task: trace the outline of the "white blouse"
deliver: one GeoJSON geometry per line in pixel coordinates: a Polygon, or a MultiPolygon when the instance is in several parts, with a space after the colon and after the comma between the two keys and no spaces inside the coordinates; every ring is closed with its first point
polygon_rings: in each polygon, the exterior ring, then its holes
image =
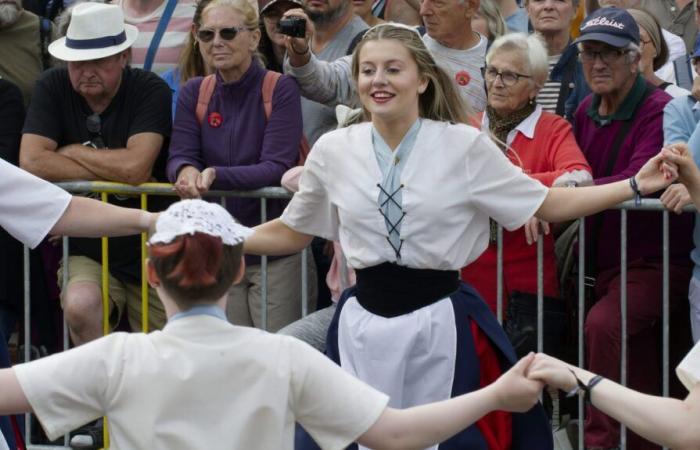
{"type": "Polygon", "coordinates": [[[14,237],[30,247],[33,248],[40,243],[63,214],[71,200],[71,195],[62,189],[0,159],[0,225],[14,237]]]}
{"type": "MultiPolygon", "coordinates": [[[[490,216],[509,230],[518,229],[537,211],[549,190],[539,182],[529,177],[510,162],[485,134],[470,126],[424,120],[409,159],[401,174],[403,201],[403,208],[406,213],[401,225],[401,264],[413,268],[427,268],[441,270],[456,270],[475,260],[488,246],[490,216]]],[[[387,240],[387,229],[377,204],[382,176],[373,152],[370,123],[364,123],[326,133],[318,140],[305,165],[298,190],[280,219],[295,231],[339,241],[351,267],[358,269],[396,260],[396,254],[387,240]]]]}
{"type": "Polygon", "coordinates": [[[677,376],[686,388],[690,391],[700,382],[700,342],[697,342],[676,369],[677,376]]]}

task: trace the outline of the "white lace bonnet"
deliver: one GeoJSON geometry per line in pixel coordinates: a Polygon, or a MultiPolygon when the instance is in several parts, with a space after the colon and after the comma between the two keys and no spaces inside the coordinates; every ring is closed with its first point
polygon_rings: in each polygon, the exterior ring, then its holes
{"type": "Polygon", "coordinates": [[[155,232],[149,240],[149,244],[165,244],[170,243],[179,236],[198,232],[221,238],[224,244],[231,245],[238,245],[253,234],[253,230],[238,223],[221,205],[197,199],[182,200],[172,205],[165,211],[159,214],[155,227],[155,232]]]}

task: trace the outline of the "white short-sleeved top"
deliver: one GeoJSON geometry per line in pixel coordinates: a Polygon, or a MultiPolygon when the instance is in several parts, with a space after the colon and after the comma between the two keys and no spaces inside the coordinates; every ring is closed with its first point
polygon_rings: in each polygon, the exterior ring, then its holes
{"type": "MultiPolygon", "coordinates": [[[[492,217],[508,229],[515,229],[523,225],[539,208],[548,192],[545,186],[524,174],[506,158],[487,136],[473,127],[423,120],[413,151],[401,174],[404,217],[401,228],[402,247],[401,264],[410,267],[443,270],[456,270],[475,260],[487,247],[489,235],[488,218],[492,217]]],[[[280,219],[295,231],[339,241],[352,268],[363,268],[389,261],[396,262],[396,254],[387,241],[387,230],[377,206],[381,173],[373,152],[370,122],[329,132],[318,140],[308,157],[298,190],[280,219]]]]}
{"type": "Polygon", "coordinates": [[[343,449],[373,425],[388,403],[388,397],[351,376],[315,349],[293,338],[266,333],[252,328],[234,326],[220,319],[206,315],[194,315],[168,323],[164,329],[147,334],[114,333],[71,350],[14,367],[23,391],[51,440],[105,414],[108,418],[112,449],[186,450],[197,449],[270,449],[293,450],[295,421],[301,423],[323,449],[343,449]]]}
{"type": "Polygon", "coordinates": [[[678,366],[676,369],[677,376],[686,388],[690,391],[700,382],[700,342],[695,344],[695,345],[678,366]]]}
{"type": "Polygon", "coordinates": [[[64,190],[0,159],[0,225],[14,237],[30,247],[33,248],[40,243],[63,214],[71,200],[71,195],[64,190]]]}

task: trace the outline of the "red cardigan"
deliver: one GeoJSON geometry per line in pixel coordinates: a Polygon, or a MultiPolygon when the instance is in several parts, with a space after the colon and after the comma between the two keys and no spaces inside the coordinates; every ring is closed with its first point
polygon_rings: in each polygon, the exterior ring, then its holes
{"type": "MultiPolygon", "coordinates": [[[[591,170],[576,141],[570,124],[564,119],[552,113],[542,112],[535,128],[533,140],[518,131],[511,145],[517,156],[510,151],[508,157],[515,164],[521,167],[525,173],[549,187],[562,174],[577,170],[591,170]]],[[[537,245],[527,245],[524,228],[510,232],[503,230],[503,259],[504,311],[510,293],[514,291],[537,293],[537,245]]],[[[479,258],[468,266],[462,269],[462,278],[476,288],[493,311],[496,312],[496,244],[491,244],[479,258]]],[[[544,296],[559,297],[559,288],[556,270],[553,239],[551,234],[544,237],[544,296]]]]}

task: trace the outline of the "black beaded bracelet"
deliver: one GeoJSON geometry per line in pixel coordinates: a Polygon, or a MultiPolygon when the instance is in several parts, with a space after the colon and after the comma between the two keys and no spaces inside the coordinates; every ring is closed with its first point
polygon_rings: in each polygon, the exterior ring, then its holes
{"type": "Polygon", "coordinates": [[[629,178],[629,182],[632,189],[635,195],[634,199],[635,203],[635,206],[638,207],[641,205],[641,193],[639,189],[638,185],[636,181],[635,176],[633,176],[629,178]]]}
{"type": "Polygon", "coordinates": [[[594,387],[604,379],[604,377],[600,375],[595,376],[589,380],[588,384],[584,384],[582,380],[581,381],[571,369],[570,371],[576,380],[577,386],[568,392],[566,396],[567,398],[572,397],[577,395],[582,396],[585,402],[591,404],[591,392],[594,387]]]}

